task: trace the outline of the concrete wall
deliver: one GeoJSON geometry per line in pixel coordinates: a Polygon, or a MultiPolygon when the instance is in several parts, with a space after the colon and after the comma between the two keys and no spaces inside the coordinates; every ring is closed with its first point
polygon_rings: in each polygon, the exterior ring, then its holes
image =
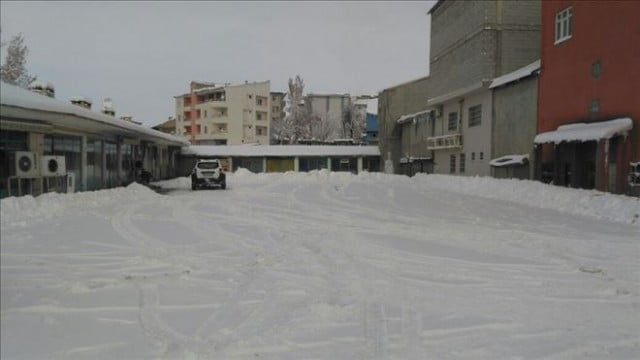
{"type": "Polygon", "coordinates": [[[432,130],[431,121],[426,114],[418,117],[413,121],[399,125],[401,128],[401,134],[400,157],[428,157],[432,154],[427,148],[427,138],[431,136],[432,130]]]}
{"type": "Polygon", "coordinates": [[[426,109],[426,102],[428,90],[428,77],[424,77],[416,80],[383,90],[379,95],[379,112],[378,116],[379,134],[379,143],[382,165],[387,158],[387,154],[390,153],[395,172],[399,172],[399,161],[401,156],[401,126],[397,124],[397,120],[403,115],[419,112],[426,109]]]}
{"type": "Polygon", "coordinates": [[[328,132],[323,129],[312,130],[312,136],[325,140],[332,140],[346,137],[343,132],[343,120],[345,112],[349,107],[351,103],[351,99],[348,94],[340,95],[333,94],[329,95],[314,94],[310,94],[304,98],[306,110],[310,115],[319,117],[322,121],[329,125],[328,132]]]}
{"type": "Polygon", "coordinates": [[[539,58],[540,44],[540,1],[507,1],[503,0],[487,1],[468,1],[448,0],[441,3],[431,15],[431,51],[430,66],[431,86],[430,97],[436,97],[470,85],[486,79],[490,79],[509,72],[526,65],[539,58]]]}
{"type": "MultiPolygon", "coordinates": [[[[516,154],[530,154],[529,160],[533,163],[533,140],[536,134],[537,104],[537,75],[494,89],[493,94],[493,146],[492,151],[494,159],[507,155],[516,154]]],[[[529,174],[529,179],[534,174],[529,174]]]]}
{"type": "Polygon", "coordinates": [[[463,152],[466,156],[466,170],[464,175],[473,176],[490,176],[489,162],[492,158],[491,150],[492,118],[492,94],[490,90],[485,90],[465,98],[463,102],[462,120],[463,152]],[[477,105],[482,105],[481,125],[469,127],[469,108],[477,105]]]}

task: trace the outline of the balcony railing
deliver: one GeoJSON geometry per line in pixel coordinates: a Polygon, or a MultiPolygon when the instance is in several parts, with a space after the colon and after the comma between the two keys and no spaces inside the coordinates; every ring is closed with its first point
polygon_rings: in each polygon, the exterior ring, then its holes
{"type": "Polygon", "coordinates": [[[436,150],[445,149],[458,148],[462,147],[462,134],[450,134],[452,135],[447,135],[432,137],[427,137],[427,146],[428,150],[436,150]]]}

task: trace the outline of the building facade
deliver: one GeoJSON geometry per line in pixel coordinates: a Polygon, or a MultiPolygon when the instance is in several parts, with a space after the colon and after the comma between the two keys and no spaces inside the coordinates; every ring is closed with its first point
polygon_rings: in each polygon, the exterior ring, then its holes
{"type": "Polygon", "coordinates": [[[423,121],[417,123],[414,130],[415,136],[409,139],[408,132],[404,132],[405,137],[403,142],[403,124],[399,123],[399,118],[426,110],[427,106],[426,101],[427,97],[428,77],[424,77],[385,89],[379,93],[378,99],[379,111],[378,109],[379,144],[382,161],[385,162],[385,172],[392,171],[396,173],[403,173],[400,164],[401,158],[420,157],[426,157],[427,150],[422,141],[431,134],[430,128],[426,128],[429,124],[423,121]]]}
{"type": "Polygon", "coordinates": [[[346,119],[345,116],[351,105],[351,98],[349,94],[311,94],[304,97],[304,102],[306,114],[312,118],[313,127],[310,132],[313,138],[323,141],[329,141],[346,137],[344,124],[346,119]]]}
{"type": "Polygon", "coordinates": [[[636,195],[640,194],[639,185],[629,180],[632,164],[640,163],[640,48],[637,44],[640,38],[640,22],[636,19],[640,11],[640,3],[632,1],[587,2],[563,0],[554,2],[542,2],[542,38],[541,71],[539,82],[537,136],[535,140],[539,145],[537,149],[536,175],[538,179],[559,185],[636,195]]]}
{"type": "Polygon", "coordinates": [[[276,124],[280,124],[285,117],[286,99],[287,94],[284,92],[275,92],[271,91],[271,127],[270,136],[272,137],[271,144],[274,144],[278,142],[278,139],[275,139],[274,136],[273,126],[276,124]]]}
{"type": "Polygon", "coordinates": [[[191,82],[189,93],[181,95],[175,97],[177,135],[182,136],[193,144],[224,145],[255,143],[260,144],[269,144],[271,120],[271,104],[270,81],[238,84],[222,84],[191,82]]]}
{"type": "Polygon", "coordinates": [[[176,176],[176,164],[181,147],[189,143],[179,138],[119,119],[112,115],[92,111],[81,104],[75,105],[10,85],[2,83],[0,93],[0,196],[37,195],[48,192],[69,192],[104,189],[123,185],[138,180],[139,171],[144,170],[157,180],[176,176]]]}
{"type": "Polygon", "coordinates": [[[432,137],[427,139],[427,148],[433,151],[433,169],[434,173],[486,176],[491,174],[489,162],[492,158],[493,94],[489,87],[494,78],[529,64],[539,58],[540,38],[540,1],[473,1],[439,0],[429,12],[431,16],[431,39],[429,88],[427,103],[434,120],[432,137]]]}
{"type": "Polygon", "coordinates": [[[218,159],[230,172],[243,168],[256,173],[267,172],[285,172],[289,171],[302,172],[325,169],[337,172],[350,172],[356,174],[363,171],[376,172],[380,170],[380,154],[377,146],[351,146],[329,145],[281,145],[259,146],[242,145],[238,146],[201,146],[197,145],[184,148],[181,154],[180,167],[180,172],[187,174],[193,167],[197,159],[206,158],[218,159]]]}
{"type": "Polygon", "coordinates": [[[540,66],[539,60],[522,68],[494,79],[490,87],[493,93],[493,118],[491,175],[500,178],[510,178],[529,179],[533,178],[533,166],[530,166],[534,158],[534,138],[536,134],[537,108],[538,77],[540,66]]]}

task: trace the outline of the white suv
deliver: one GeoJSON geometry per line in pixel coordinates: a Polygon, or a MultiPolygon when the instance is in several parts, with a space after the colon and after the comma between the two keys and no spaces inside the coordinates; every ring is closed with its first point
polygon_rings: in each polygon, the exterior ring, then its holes
{"type": "Polygon", "coordinates": [[[191,174],[192,186],[192,190],[196,190],[203,187],[219,187],[222,189],[226,189],[226,176],[222,169],[218,160],[201,160],[203,159],[197,161],[191,174]]]}

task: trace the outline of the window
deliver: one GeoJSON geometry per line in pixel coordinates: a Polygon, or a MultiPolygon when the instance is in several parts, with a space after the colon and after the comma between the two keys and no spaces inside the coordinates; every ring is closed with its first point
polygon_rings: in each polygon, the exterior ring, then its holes
{"type": "Polygon", "coordinates": [[[483,160],[483,152],[480,152],[479,157],[480,160],[483,160]]]}
{"type": "Polygon", "coordinates": [[[591,72],[593,79],[598,79],[600,76],[602,72],[602,65],[600,61],[597,61],[592,64],[591,72]]]}
{"type": "Polygon", "coordinates": [[[475,160],[475,152],[472,152],[471,156],[472,154],[471,159],[472,161],[475,160]]]}
{"type": "Polygon", "coordinates": [[[207,115],[207,110],[204,110],[204,116],[206,119],[207,115]]]}
{"type": "Polygon", "coordinates": [[[263,117],[261,112],[256,112],[256,119],[259,120],[263,120],[263,117]]]}
{"type": "Polygon", "coordinates": [[[571,38],[572,34],[572,9],[571,7],[561,11],[556,14],[556,19],[555,23],[556,25],[555,40],[555,44],[562,42],[571,38]]]}
{"type": "Polygon", "coordinates": [[[473,127],[481,125],[481,123],[482,105],[477,105],[475,106],[471,107],[468,109],[469,117],[468,115],[469,121],[469,127],[473,127]]]}
{"type": "Polygon", "coordinates": [[[594,99],[590,101],[588,108],[589,115],[592,117],[596,117],[598,115],[600,108],[600,100],[598,99],[594,99]]]}
{"type": "Polygon", "coordinates": [[[453,131],[457,130],[458,114],[457,112],[452,112],[450,113],[449,114],[448,125],[448,129],[449,131],[453,131]]]}
{"type": "Polygon", "coordinates": [[[451,156],[450,154],[450,173],[453,174],[455,173],[456,163],[456,155],[452,154],[451,156]]]}
{"type": "Polygon", "coordinates": [[[207,129],[208,131],[206,124],[204,127],[204,133],[207,134],[207,129]]]}
{"type": "Polygon", "coordinates": [[[465,172],[465,168],[466,156],[465,154],[460,154],[460,158],[459,171],[460,173],[464,173],[465,172]]]}

